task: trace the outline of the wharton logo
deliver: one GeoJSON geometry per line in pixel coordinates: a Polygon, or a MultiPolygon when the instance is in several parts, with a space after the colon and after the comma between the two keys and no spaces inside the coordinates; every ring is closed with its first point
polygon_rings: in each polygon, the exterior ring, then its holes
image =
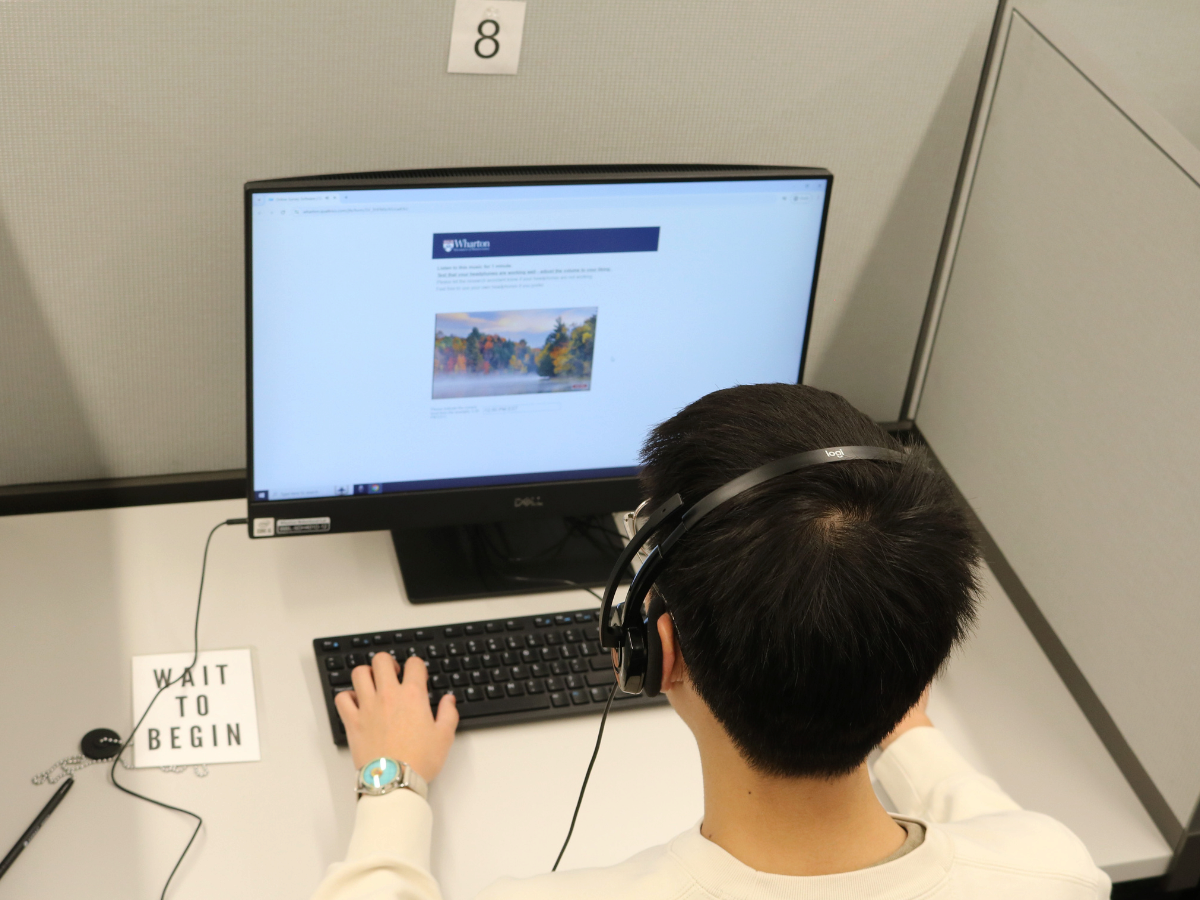
{"type": "Polygon", "coordinates": [[[647,227],[460,233],[439,233],[432,236],[432,259],[460,257],[464,255],[496,257],[537,256],[642,252],[657,252],[660,234],[659,226],[647,227]]]}
{"type": "Polygon", "coordinates": [[[487,253],[490,249],[490,241],[486,240],[471,240],[459,238],[457,239],[447,238],[442,240],[442,247],[445,254],[449,254],[457,252],[464,252],[487,253]]]}

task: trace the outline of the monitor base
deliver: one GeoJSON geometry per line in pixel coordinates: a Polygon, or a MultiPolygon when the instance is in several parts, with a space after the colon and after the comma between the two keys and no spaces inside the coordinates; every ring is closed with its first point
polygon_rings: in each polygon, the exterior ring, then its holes
{"type": "Polygon", "coordinates": [[[416,529],[393,529],[392,536],[408,600],[415,604],[484,597],[604,587],[624,543],[612,515],[581,517],[546,517],[482,524],[416,529]]]}

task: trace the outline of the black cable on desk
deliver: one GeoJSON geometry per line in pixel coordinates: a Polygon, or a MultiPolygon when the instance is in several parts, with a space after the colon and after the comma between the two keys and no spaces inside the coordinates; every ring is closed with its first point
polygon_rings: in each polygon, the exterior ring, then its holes
{"type": "Polygon", "coordinates": [[[158,698],[167,688],[177,684],[192,671],[198,659],[198,632],[208,553],[213,535],[223,526],[246,525],[246,518],[224,520],[211,529],[205,542],[193,630],[193,659],[178,678],[169,681],[159,688],[135,724],[113,760],[110,770],[110,778],[114,786],[125,793],[165,809],[182,813],[195,819],[197,825],[164,884],[159,900],[164,900],[168,887],[204,823],[200,814],[143,795],[119,783],[116,776],[119,761],[158,698]]]}

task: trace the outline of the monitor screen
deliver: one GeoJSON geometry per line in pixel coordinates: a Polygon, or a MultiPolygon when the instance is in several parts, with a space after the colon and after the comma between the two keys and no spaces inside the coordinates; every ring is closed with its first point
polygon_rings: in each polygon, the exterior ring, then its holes
{"type": "Polygon", "coordinates": [[[805,178],[276,191],[252,190],[248,206],[252,395],[252,500],[279,501],[617,477],[636,474],[640,447],[651,427],[708,392],[739,383],[797,382],[802,366],[829,181],[827,175],[805,178]]]}

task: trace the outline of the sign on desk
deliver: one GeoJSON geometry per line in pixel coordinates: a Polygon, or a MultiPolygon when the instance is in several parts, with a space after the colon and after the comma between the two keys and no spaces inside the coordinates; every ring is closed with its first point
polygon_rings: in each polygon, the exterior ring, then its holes
{"type": "Polygon", "coordinates": [[[140,726],[134,740],[134,763],[136,767],[209,764],[260,760],[252,660],[249,648],[201,652],[190,671],[186,671],[192,660],[192,652],[132,657],[133,722],[137,721],[160,688],[167,685],[140,726]]]}

